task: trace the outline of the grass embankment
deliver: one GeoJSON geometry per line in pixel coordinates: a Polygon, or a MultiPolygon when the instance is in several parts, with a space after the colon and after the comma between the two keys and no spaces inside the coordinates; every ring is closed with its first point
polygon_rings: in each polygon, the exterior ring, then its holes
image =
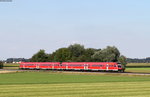
{"type": "Polygon", "coordinates": [[[4,65],[3,69],[19,69],[19,65],[21,64],[15,63],[4,63],[4,65]]]}
{"type": "Polygon", "coordinates": [[[1,74],[0,75],[0,97],[51,97],[132,97],[149,97],[150,93],[149,91],[150,89],[150,76],[124,76],[118,75],[120,76],[114,75],[116,76],[110,75],[95,75],[75,74],[64,74],[60,73],[44,72],[21,72],[21,73],[1,74]]]}

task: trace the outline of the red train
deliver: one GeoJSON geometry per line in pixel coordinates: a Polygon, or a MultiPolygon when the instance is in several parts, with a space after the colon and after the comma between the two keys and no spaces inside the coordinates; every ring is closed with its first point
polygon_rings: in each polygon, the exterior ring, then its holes
{"type": "Polygon", "coordinates": [[[57,62],[23,62],[21,63],[20,64],[20,69],[44,69],[59,70],[83,70],[98,71],[113,71],[124,72],[124,69],[121,64],[114,62],[61,62],[63,63],[57,62]]]}

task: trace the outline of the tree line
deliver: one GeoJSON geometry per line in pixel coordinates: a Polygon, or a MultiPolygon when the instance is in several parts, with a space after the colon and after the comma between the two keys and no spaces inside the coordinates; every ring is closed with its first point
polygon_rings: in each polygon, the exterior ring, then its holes
{"type": "Polygon", "coordinates": [[[0,61],[0,69],[4,68],[3,67],[3,63],[4,62],[0,61]]]}
{"type": "Polygon", "coordinates": [[[127,58],[127,62],[130,63],[150,63],[150,57],[148,57],[146,58],[140,59],[136,58],[127,58]]]}
{"type": "Polygon", "coordinates": [[[55,51],[54,52],[49,54],[45,53],[45,50],[40,50],[35,54],[34,54],[30,60],[32,62],[119,62],[123,64],[124,65],[126,65],[127,64],[126,57],[120,54],[119,50],[114,46],[107,46],[106,48],[102,49],[89,48],[85,48],[84,45],[78,44],[74,44],[64,48],[60,48],[55,51]]]}
{"type": "Polygon", "coordinates": [[[29,59],[21,58],[9,58],[4,62],[8,63],[12,63],[25,62],[29,62],[29,59]]]}

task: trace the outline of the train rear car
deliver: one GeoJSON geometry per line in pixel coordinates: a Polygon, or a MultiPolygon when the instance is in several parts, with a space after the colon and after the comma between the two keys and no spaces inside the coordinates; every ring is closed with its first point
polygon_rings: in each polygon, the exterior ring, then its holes
{"type": "Polygon", "coordinates": [[[22,62],[21,64],[20,62],[20,67],[18,68],[23,69],[55,69],[60,67],[60,62],[22,62]]]}

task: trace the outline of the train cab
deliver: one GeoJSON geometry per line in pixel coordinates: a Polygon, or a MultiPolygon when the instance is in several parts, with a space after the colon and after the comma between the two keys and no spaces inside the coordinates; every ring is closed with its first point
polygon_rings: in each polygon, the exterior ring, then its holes
{"type": "Polygon", "coordinates": [[[123,65],[120,63],[118,63],[118,71],[120,72],[124,72],[124,70],[125,70],[123,65]]]}

